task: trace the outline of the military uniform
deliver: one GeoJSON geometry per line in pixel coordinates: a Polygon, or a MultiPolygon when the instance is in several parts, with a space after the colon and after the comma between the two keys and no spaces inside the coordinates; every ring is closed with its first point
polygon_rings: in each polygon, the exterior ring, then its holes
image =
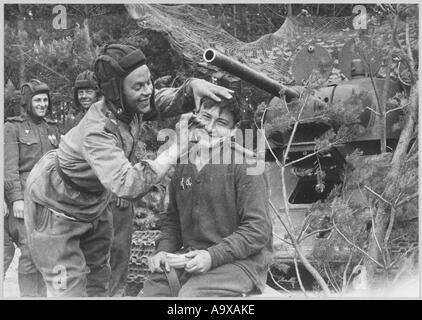
{"type": "MultiPolygon", "coordinates": [[[[134,215],[132,202],[130,202],[128,206],[123,208],[117,206],[117,197],[111,197],[110,206],[113,218],[113,238],[110,255],[111,278],[110,279],[110,296],[123,296],[125,292],[126,279],[128,270],[128,266],[132,233],[133,215],[134,215]]],[[[81,108],[75,115],[68,115],[65,120],[64,131],[66,133],[70,131],[74,127],[78,125],[86,113],[86,109],[81,108]]],[[[138,138],[139,130],[132,125],[133,130],[132,135],[136,144],[138,138]]],[[[133,165],[135,159],[129,159],[133,165]]],[[[135,152],[132,152],[131,157],[133,158],[135,152]]]]}
{"type": "MultiPolygon", "coordinates": [[[[35,263],[43,275],[50,293],[57,296],[108,296],[110,271],[109,260],[110,247],[112,236],[112,218],[110,204],[111,195],[131,200],[139,199],[161,178],[158,173],[163,174],[152,162],[148,160],[132,165],[129,160],[133,151],[142,117],[137,115],[129,125],[117,118],[103,99],[92,105],[78,125],[63,136],[58,150],[48,152],[38,163],[28,178],[25,201],[25,221],[28,232],[30,249],[35,263]]],[[[155,92],[155,108],[148,114],[143,115],[144,120],[151,120],[160,117],[168,117],[191,111],[194,107],[193,94],[187,81],[181,88],[163,89],[155,92]]]]}
{"type": "MultiPolygon", "coordinates": [[[[7,119],[5,126],[4,146],[5,172],[4,180],[5,192],[9,207],[9,214],[5,219],[5,231],[21,250],[21,254],[18,267],[21,295],[26,296],[37,296],[37,286],[42,292],[43,283],[41,277],[37,281],[34,274],[39,274],[31,258],[27,244],[27,238],[23,220],[19,219],[14,216],[12,206],[13,202],[24,199],[24,192],[27,178],[31,170],[42,156],[47,152],[57,147],[59,142],[60,136],[56,122],[45,118],[37,118],[25,113],[24,115],[7,119]]],[[[6,255],[5,262],[14,258],[6,255]]],[[[12,254],[11,250],[8,255],[12,254]]]]}

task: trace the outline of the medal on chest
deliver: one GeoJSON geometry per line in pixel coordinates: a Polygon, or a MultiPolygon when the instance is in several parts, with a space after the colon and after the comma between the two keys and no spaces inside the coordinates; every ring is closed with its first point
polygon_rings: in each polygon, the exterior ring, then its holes
{"type": "Polygon", "coordinates": [[[53,146],[57,147],[59,143],[55,133],[51,128],[47,128],[47,137],[50,142],[53,146]]]}
{"type": "Polygon", "coordinates": [[[180,186],[182,190],[184,190],[190,188],[192,185],[192,178],[190,177],[182,177],[181,181],[180,182],[180,186]]]}
{"type": "Polygon", "coordinates": [[[48,134],[48,136],[47,136],[51,144],[57,147],[58,146],[58,142],[57,138],[55,134],[48,134]]]}

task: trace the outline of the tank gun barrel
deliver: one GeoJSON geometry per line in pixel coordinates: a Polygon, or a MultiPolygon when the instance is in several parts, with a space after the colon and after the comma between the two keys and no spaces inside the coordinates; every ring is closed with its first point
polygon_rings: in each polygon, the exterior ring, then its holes
{"type": "Polygon", "coordinates": [[[288,103],[291,99],[299,97],[299,93],[293,89],[285,86],[263,74],[213,49],[209,48],[204,51],[203,57],[206,62],[214,65],[236,76],[277,97],[281,96],[284,94],[288,103]]]}

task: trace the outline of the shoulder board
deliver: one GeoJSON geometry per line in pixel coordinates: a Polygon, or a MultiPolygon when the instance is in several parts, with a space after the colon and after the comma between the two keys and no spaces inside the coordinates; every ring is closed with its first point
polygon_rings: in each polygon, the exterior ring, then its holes
{"type": "Polygon", "coordinates": [[[27,120],[21,116],[16,116],[14,117],[10,117],[6,119],[6,123],[7,121],[14,122],[23,122],[27,120]]]}
{"type": "Polygon", "coordinates": [[[118,135],[119,130],[119,126],[116,120],[109,118],[106,121],[104,128],[106,132],[108,132],[114,134],[114,135],[118,135]]]}

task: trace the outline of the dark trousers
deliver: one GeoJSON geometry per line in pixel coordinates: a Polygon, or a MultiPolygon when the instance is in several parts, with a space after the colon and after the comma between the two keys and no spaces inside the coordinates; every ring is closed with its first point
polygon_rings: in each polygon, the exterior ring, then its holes
{"type": "Polygon", "coordinates": [[[110,296],[125,296],[126,282],[128,270],[133,226],[133,220],[134,212],[132,203],[126,208],[122,209],[116,207],[116,201],[111,202],[111,207],[113,218],[113,231],[114,235],[111,247],[110,260],[111,271],[110,288],[110,296]]]}
{"type": "MultiPolygon", "coordinates": [[[[181,269],[175,269],[181,286],[178,297],[237,297],[245,295],[249,293],[254,289],[254,285],[252,281],[242,269],[236,265],[232,264],[225,264],[202,274],[191,274],[181,269]]],[[[139,296],[142,297],[172,297],[171,289],[165,273],[152,273],[144,283],[144,287],[139,296]]]]}
{"type": "Polygon", "coordinates": [[[53,212],[47,208],[35,203],[29,199],[25,199],[25,222],[28,235],[28,241],[31,254],[47,285],[49,296],[71,296],[75,297],[92,296],[108,296],[110,275],[109,256],[112,234],[112,219],[109,205],[98,218],[91,222],[76,221],[53,212]]]}
{"type": "Polygon", "coordinates": [[[5,228],[5,260],[4,258],[5,273],[13,259],[15,249],[13,243],[15,243],[19,248],[21,252],[18,265],[18,280],[21,297],[42,297],[46,296],[46,287],[40,273],[33,262],[28,245],[27,233],[25,227],[24,219],[16,218],[13,214],[11,207],[9,210],[9,215],[4,219],[5,228]]]}

